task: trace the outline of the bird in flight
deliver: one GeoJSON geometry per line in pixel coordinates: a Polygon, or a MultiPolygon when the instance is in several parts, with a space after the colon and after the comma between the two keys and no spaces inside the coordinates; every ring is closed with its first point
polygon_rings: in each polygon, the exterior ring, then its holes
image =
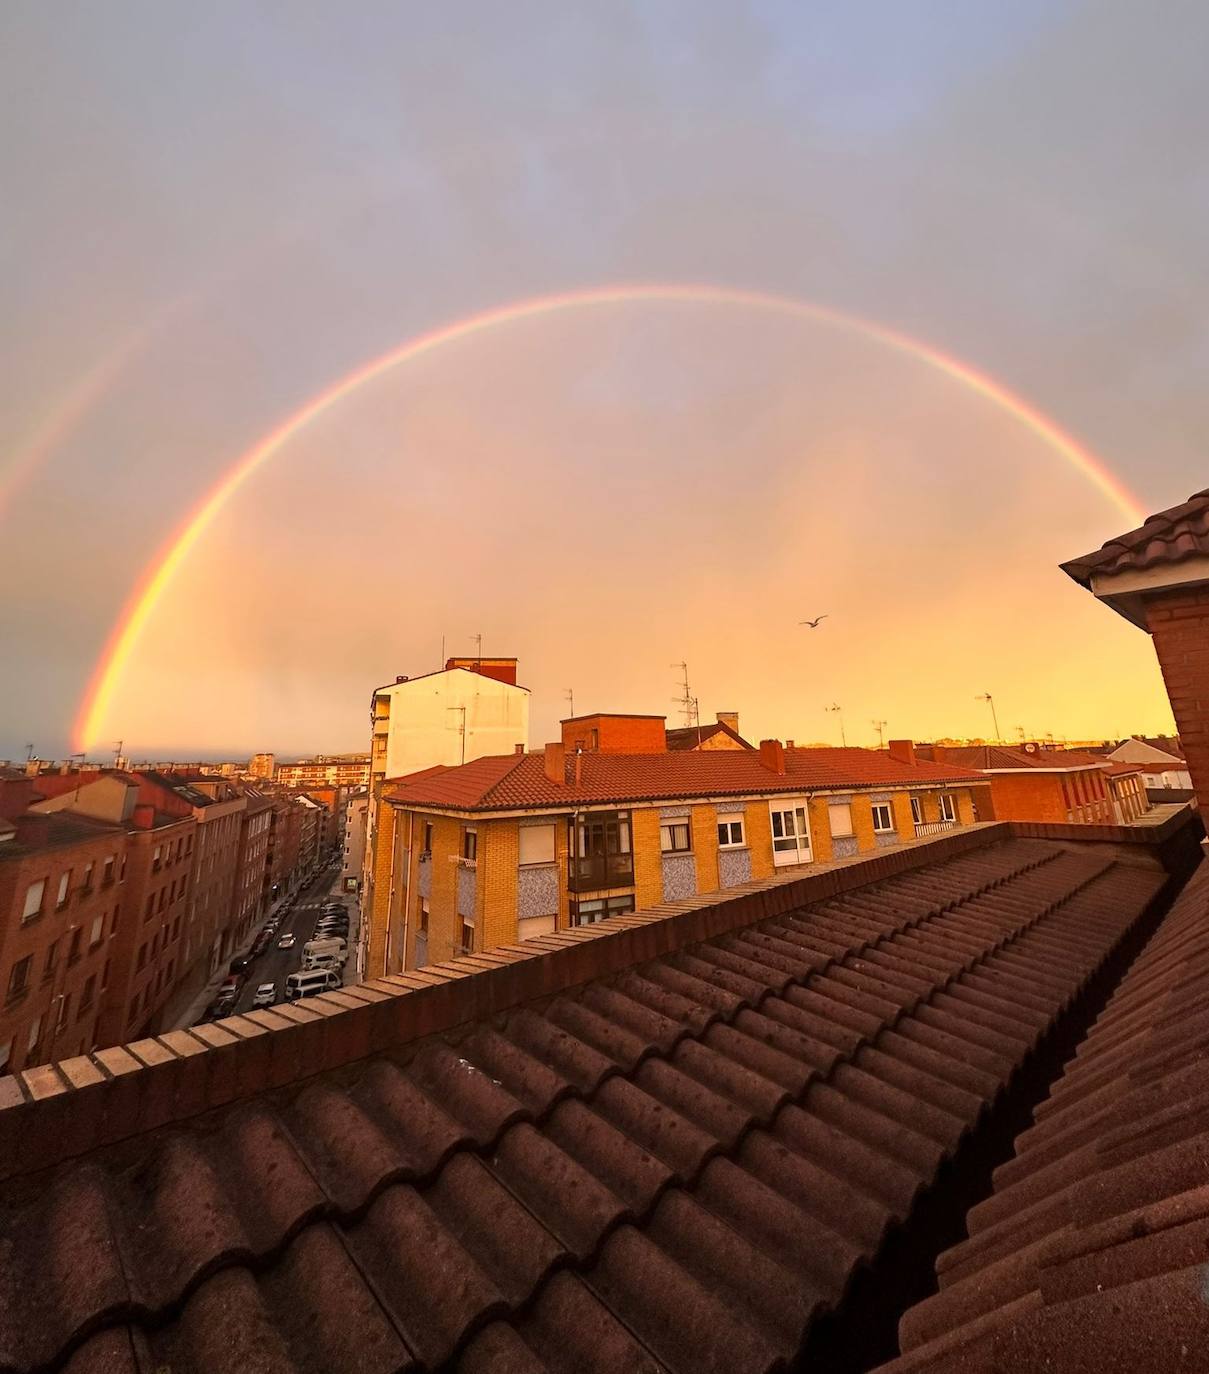
{"type": "Polygon", "coordinates": [[[823,614],[812,620],[803,620],[798,624],[808,626],[813,629],[818,627],[822,620],[828,618],[827,614],[823,614]]]}

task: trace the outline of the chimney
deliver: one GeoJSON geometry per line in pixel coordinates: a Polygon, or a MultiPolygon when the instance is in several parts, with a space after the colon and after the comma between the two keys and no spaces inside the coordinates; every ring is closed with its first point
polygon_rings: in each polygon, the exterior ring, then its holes
{"type": "Polygon", "coordinates": [[[565,745],[561,741],[547,743],[545,747],[544,764],[544,770],[547,780],[558,785],[565,785],[565,745]]]}
{"type": "Polygon", "coordinates": [[[151,829],[154,823],[155,809],[151,804],[140,803],[135,805],[131,817],[132,824],[138,829],[151,829]]]}
{"type": "Polygon", "coordinates": [[[912,767],[916,766],[917,760],[914,744],[912,740],[890,740],[888,748],[888,752],[891,759],[912,767]]]}
{"type": "Polygon", "coordinates": [[[722,711],[716,713],[716,719],[718,723],[725,726],[737,734],[739,733],[739,713],[736,711],[722,711]]]}
{"type": "Polygon", "coordinates": [[[408,675],[397,675],[395,681],[396,685],[404,683],[408,681],[408,675]]]}
{"type": "Polygon", "coordinates": [[[932,761],[938,763],[947,762],[947,747],[935,743],[932,748],[932,761]]]}
{"type": "Polygon", "coordinates": [[[519,742],[514,745],[514,753],[519,756],[525,754],[525,745],[519,742]]]}
{"type": "Polygon", "coordinates": [[[582,785],[582,765],[583,751],[577,748],[575,754],[574,776],[576,788],[582,785]]]}
{"type": "Polygon", "coordinates": [[[793,739],[787,739],[785,743],[785,747],[787,750],[791,750],[795,748],[795,743],[793,739]]]}
{"type": "Polygon", "coordinates": [[[775,739],[761,740],[759,746],[759,754],[761,765],[768,770],[780,776],[784,776],[786,771],[784,747],[780,741],[775,739]]]}

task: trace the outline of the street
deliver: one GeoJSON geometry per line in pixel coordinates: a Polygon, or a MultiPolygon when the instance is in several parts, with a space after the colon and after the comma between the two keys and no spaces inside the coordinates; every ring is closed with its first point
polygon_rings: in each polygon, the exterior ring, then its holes
{"type": "Polygon", "coordinates": [[[235,1013],[251,1010],[257,988],[263,983],[274,982],[277,1000],[284,1000],[285,979],[288,974],[301,968],[303,947],[312,936],[322,906],[326,901],[341,900],[348,910],[350,923],[348,940],[349,960],[345,967],[345,982],[355,980],[355,954],[358,931],[358,915],[355,897],[351,894],[330,891],[339,871],[329,868],[311,885],[297,896],[292,910],[283,914],[278,931],[271,945],[249,968],[235,1006],[235,1013]],[[295,935],[295,945],[285,950],[278,948],[278,942],[287,932],[295,935]]]}

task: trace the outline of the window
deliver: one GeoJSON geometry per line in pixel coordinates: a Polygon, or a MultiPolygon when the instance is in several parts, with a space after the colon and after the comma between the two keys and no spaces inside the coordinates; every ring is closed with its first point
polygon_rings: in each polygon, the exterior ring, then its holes
{"type": "Polygon", "coordinates": [[[104,886],[111,885],[114,880],[114,876],[115,858],[111,856],[104,861],[102,881],[104,886]]]}
{"type": "Polygon", "coordinates": [[[77,961],[80,956],[80,950],[82,942],[83,932],[81,928],[77,928],[72,933],[68,954],[68,960],[69,964],[77,961]]]}
{"type": "Polygon", "coordinates": [[[56,1032],[61,1031],[65,1028],[68,1023],[70,1017],[71,995],[64,995],[60,1002],[59,1011],[56,1026],[56,1032]]]}
{"type": "Polygon", "coordinates": [[[828,806],[830,834],[837,838],[851,837],[854,833],[852,818],[851,807],[850,803],[832,803],[828,806]]]}
{"type": "Polygon", "coordinates": [[[158,872],[161,867],[161,862],[162,846],[156,846],[153,852],[152,861],[152,872],[158,872]]]}
{"type": "Polygon", "coordinates": [[[108,987],[108,982],[110,970],[110,962],[112,961],[107,960],[102,971],[101,980],[101,989],[104,990],[108,987]]]}
{"type": "Polygon", "coordinates": [[[770,803],[770,810],[774,866],[782,866],[810,862],[811,858],[810,835],[805,804],[787,806],[782,803],[770,803]]]}
{"type": "Polygon", "coordinates": [[[893,820],[891,805],[882,803],[872,805],[873,828],[876,833],[888,833],[893,832],[895,828],[893,820]]]}
{"type": "Polygon", "coordinates": [[[596,923],[611,916],[632,912],[635,908],[635,900],[633,894],[625,894],[612,897],[579,901],[573,904],[570,915],[571,924],[576,926],[596,923]]]}
{"type": "Polygon", "coordinates": [[[12,965],[8,986],[8,997],[12,998],[22,995],[28,988],[32,962],[32,956],[26,956],[12,965]]]}
{"type": "Polygon", "coordinates": [[[523,865],[552,863],[555,859],[555,828],[553,824],[522,826],[519,832],[519,864],[523,865]]]}
{"type": "Polygon", "coordinates": [[[691,828],[688,818],[672,819],[662,822],[660,827],[661,851],[666,854],[691,852],[691,828]]]}
{"type": "Polygon", "coordinates": [[[69,870],[60,875],[57,892],[56,901],[56,910],[62,910],[67,904],[70,885],[71,871],[69,870]]]}
{"type": "Polygon", "coordinates": [[[31,884],[27,889],[23,909],[22,924],[32,920],[41,914],[42,903],[46,885],[46,879],[41,879],[31,884]]]}
{"type": "Polygon", "coordinates": [[[103,939],[105,919],[103,915],[95,917],[92,923],[90,935],[90,947],[95,948],[103,939]]]}
{"type": "Polygon", "coordinates": [[[53,975],[56,968],[56,960],[59,941],[55,940],[49,947],[46,954],[43,976],[44,981],[50,979],[53,975]]]}
{"type": "Polygon", "coordinates": [[[419,933],[426,937],[429,929],[429,904],[427,900],[421,899],[420,905],[419,922],[419,933]]]}
{"type": "Polygon", "coordinates": [[[94,975],[88,978],[82,990],[79,1010],[81,1014],[92,1005],[94,999],[96,983],[96,976],[94,975]]]}
{"type": "Polygon", "coordinates": [[[42,1023],[42,1017],[40,1015],[31,1022],[27,1036],[27,1056],[32,1053],[39,1041],[42,1023]]]}
{"type": "Polygon", "coordinates": [[[629,812],[595,812],[578,818],[571,843],[572,861],[569,883],[572,892],[631,885],[634,879],[631,846],[631,825],[629,812]]]}
{"type": "Polygon", "coordinates": [[[939,798],[940,806],[940,816],[942,820],[950,822],[956,821],[956,811],[953,797],[949,794],[942,793],[939,798]]]}
{"type": "Polygon", "coordinates": [[[433,826],[431,822],[424,822],[422,855],[431,855],[432,850],[433,830],[433,826]]]}
{"type": "Polygon", "coordinates": [[[717,822],[718,832],[718,843],[720,848],[730,848],[741,847],[745,844],[744,823],[744,815],[720,815],[717,822]]]}
{"type": "Polygon", "coordinates": [[[12,1042],[11,1038],[5,1042],[0,1043],[0,1073],[4,1073],[11,1058],[12,1042]]]}
{"type": "Polygon", "coordinates": [[[141,971],[146,965],[148,953],[148,945],[145,943],[139,947],[136,964],[136,971],[141,971]]]}
{"type": "Polygon", "coordinates": [[[144,921],[149,920],[154,912],[155,893],[150,893],[147,898],[144,914],[144,921]]]}
{"type": "Polygon", "coordinates": [[[95,863],[92,860],[85,865],[81,886],[81,891],[86,893],[92,891],[95,863]]]}
{"type": "Polygon", "coordinates": [[[910,800],[911,814],[913,823],[918,825],[923,823],[923,816],[922,805],[920,797],[916,795],[911,795],[910,800]]]}
{"type": "Polygon", "coordinates": [[[462,845],[462,857],[467,860],[474,861],[477,856],[477,831],[469,827],[463,830],[462,845]]]}
{"type": "Polygon", "coordinates": [[[474,933],[475,927],[473,921],[461,916],[460,921],[460,933],[461,947],[464,952],[472,952],[474,947],[474,933]]]}

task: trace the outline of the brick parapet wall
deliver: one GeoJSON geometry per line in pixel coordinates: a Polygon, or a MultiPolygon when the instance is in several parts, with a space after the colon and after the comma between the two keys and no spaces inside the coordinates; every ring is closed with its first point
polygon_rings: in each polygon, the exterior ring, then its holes
{"type": "MultiPolygon", "coordinates": [[[[0,1179],[32,1174],[77,1155],[345,1066],[374,1053],[394,1052],[418,1040],[548,998],[673,951],[1021,833],[1046,839],[1127,839],[1135,847],[1161,844],[1178,830],[1175,817],[1168,825],[1142,828],[1016,826],[998,823],[951,831],[932,840],[829,869],[784,874],[619,917],[343,989],[318,997],[229,1018],[0,1078],[0,1179]]],[[[1187,825],[1192,812],[1179,813],[1187,825]]]]}

